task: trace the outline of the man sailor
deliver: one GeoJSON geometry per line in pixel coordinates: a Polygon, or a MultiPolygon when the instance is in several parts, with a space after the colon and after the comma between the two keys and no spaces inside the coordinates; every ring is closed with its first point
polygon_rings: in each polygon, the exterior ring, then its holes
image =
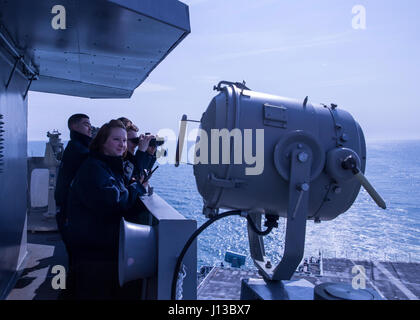
{"type": "Polygon", "coordinates": [[[69,262],[69,273],[71,273],[72,265],[71,249],[68,244],[67,225],[67,217],[66,213],[67,199],[71,183],[83,162],[85,161],[89,154],[89,145],[91,141],[92,131],[92,127],[88,116],[84,114],[73,114],[68,120],[68,127],[70,131],[70,140],[65,148],[58,172],[56,187],[54,196],[55,196],[56,205],[59,207],[59,211],[56,216],[57,226],[67,251],[69,262]]]}

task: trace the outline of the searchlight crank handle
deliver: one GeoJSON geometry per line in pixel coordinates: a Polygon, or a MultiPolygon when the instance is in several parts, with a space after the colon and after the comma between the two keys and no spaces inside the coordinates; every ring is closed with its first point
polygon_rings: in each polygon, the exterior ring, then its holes
{"type": "Polygon", "coordinates": [[[370,183],[361,171],[357,166],[357,162],[355,158],[351,155],[347,156],[342,163],[342,167],[347,170],[352,170],[353,173],[358,180],[364,188],[372,198],[378,206],[382,208],[382,209],[386,209],[386,204],[385,202],[375,189],[370,183]]]}

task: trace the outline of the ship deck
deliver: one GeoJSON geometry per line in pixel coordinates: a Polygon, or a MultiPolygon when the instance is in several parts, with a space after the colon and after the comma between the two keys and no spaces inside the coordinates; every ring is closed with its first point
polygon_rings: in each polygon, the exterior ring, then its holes
{"type": "MultiPolygon", "coordinates": [[[[366,277],[366,287],[376,290],[383,299],[390,300],[420,300],[420,263],[410,262],[360,261],[342,258],[307,258],[308,263],[305,269],[295,273],[291,280],[301,280],[312,286],[327,282],[341,282],[351,284],[354,276],[352,270],[355,265],[364,266],[366,277]]],[[[28,232],[28,253],[25,259],[25,265],[15,286],[8,295],[7,300],[55,300],[60,299],[60,290],[52,289],[52,280],[55,275],[51,272],[54,265],[61,265],[67,268],[67,257],[64,246],[58,232],[28,232]]],[[[214,266],[198,285],[197,294],[198,300],[240,300],[241,280],[248,278],[261,278],[255,269],[249,269],[214,266]]]]}
{"type": "MultiPolygon", "coordinates": [[[[420,263],[396,262],[370,261],[359,261],[342,258],[322,258],[322,262],[314,264],[310,266],[308,272],[296,272],[291,280],[304,280],[299,282],[313,287],[319,284],[327,282],[335,282],[351,284],[354,276],[352,270],[355,265],[363,266],[365,270],[366,288],[374,289],[384,300],[420,300],[420,263]],[[322,264],[322,270],[318,267],[322,264]]],[[[247,270],[243,269],[220,267],[215,265],[198,287],[198,300],[240,300],[241,280],[247,278],[262,279],[256,270],[247,270]]]]}
{"type": "Polygon", "coordinates": [[[28,232],[27,237],[27,255],[24,262],[24,267],[14,287],[8,295],[7,300],[59,300],[60,290],[53,289],[52,284],[52,278],[56,275],[52,273],[52,268],[56,265],[63,265],[67,270],[67,254],[64,245],[58,232],[28,232]]]}

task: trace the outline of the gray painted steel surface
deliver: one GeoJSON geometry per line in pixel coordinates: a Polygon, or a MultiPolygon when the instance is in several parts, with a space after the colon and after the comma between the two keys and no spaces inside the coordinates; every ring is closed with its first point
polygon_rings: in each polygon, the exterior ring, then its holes
{"type": "Polygon", "coordinates": [[[151,226],[125,221],[123,217],[120,224],[119,243],[119,282],[121,286],[130,281],[142,278],[149,278],[156,275],[157,265],[157,242],[156,231],[151,226]]]}
{"type": "Polygon", "coordinates": [[[2,128],[0,146],[0,262],[0,299],[4,296],[9,286],[13,284],[13,280],[17,270],[26,253],[26,225],[27,191],[27,100],[22,97],[28,82],[19,71],[15,73],[7,89],[6,84],[13,66],[12,56],[0,46],[0,109],[2,128]]]}
{"type": "MultiPolygon", "coordinates": [[[[248,235],[252,259],[265,280],[290,280],[303,257],[307,219],[318,221],[331,220],[348,210],[356,198],[361,186],[359,181],[354,177],[354,172],[344,165],[346,159],[356,165],[359,171],[364,172],[366,161],[366,148],[363,133],[359,125],[348,112],[338,109],[336,105],[324,106],[308,103],[308,97],[301,101],[252,91],[243,84],[223,81],[215,89],[221,92],[212,100],[202,117],[195,157],[194,172],[198,189],[204,201],[203,213],[207,216],[212,216],[221,208],[240,210],[251,215],[252,220],[260,227],[262,214],[265,214],[267,228],[277,216],[287,218],[287,224],[283,254],[280,262],[275,267],[265,255],[263,236],[252,229],[248,222],[248,235]]],[[[276,289],[281,289],[280,284],[272,287],[263,288],[277,297],[276,289]]]]}
{"type": "MultiPolygon", "coordinates": [[[[330,220],[349,209],[358,195],[360,184],[350,171],[346,171],[340,167],[340,159],[351,153],[357,158],[362,172],[365,170],[366,156],[366,148],[363,133],[359,125],[348,112],[334,106],[329,107],[272,95],[252,91],[236,86],[227,85],[220,88],[220,93],[212,99],[201,120],[201,127],[207,134],[209,141],[208,146],[209,164],[195,163],[194,169],[198,190],[203,197],[205,207],[236,209],[249,212],[269,213],[285,217],[293,212],[288,199],[292,168],[291,156],[300,148],[306,153],[306,159],[301,158],[296,165],[302,163],[306,160],[311,163],[310,176],[305,187],[309,188],[308,210],[306,214],[307,219],[330,220]],[[211,130],[226,128],[231,132],[235,128],[240,129],[243,138],[245,129],[252,129],[253,137],[252,148],[254,156],[256,151],[256,129],[264,129],[264,171],[259,175],[246,175],[244,169],[255,166],[246,164],[243,159],[242,164],[234,164],[234,147],[231,146],[228,156],[231,164],[223,164],[223,151],[220,143],[219,156],[217,164],[211,164],[211,130]]],[[[298,206],[299,202],[298,193],[292,204],[298,206]]],[[[295,155],[300,157],[300,151],[295,155]]]]}
{"type": "MultiPolygon", "coordinates": [[[[148,212],[153,216],[153,220],[152,225],[155,230],[155,234],[157,239],[156,247],[157,261],[157,267],[156,274],[152,277],[148,279],[147,299],[168,300],[171,298],[171,285],[177,259],[189,237],[197,230],[197,224],[196,220],[186,218],[162,199],[158,194],[152,194],[154,195],[141,197],[143,203],[148,212]]],[[[197,241],[195,240],[186,254],[182,263],[185,267],[185,277],[182,282],[182,294],[184,300],[195,300],[197,297],[197,241]]],[[[130,241],[126,241],[126,246],[130,246],[130,241]]]]}
{"type": "Polygon", "coordinates": [[[176,0],[146,0],[140,1],[118,0],[113,1],[97,0],[64,0],[59,2],[51,0],[35,1],[15,0],[13,1],[0,1],[0,21],[16,44],[26,54],[25,59],[39,74],[39,79],[32,83],[31,90],[92,98],[129,98],[135,89],[146,79],[149,74],[190,31],[188,6],[176,0]],[[51,13],[53,5],[61,4],[66,9],[66,30],[53,30],[52,21],[56,14],[51,13]]]}

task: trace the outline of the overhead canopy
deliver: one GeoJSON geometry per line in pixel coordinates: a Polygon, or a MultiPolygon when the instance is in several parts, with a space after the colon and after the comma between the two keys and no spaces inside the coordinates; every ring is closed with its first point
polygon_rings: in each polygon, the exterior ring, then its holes
{"type": "Polygon", "coordinates": [[[0,22],[20,54],[25,55],[25,59],[39,74],[38,80],[33,80],[30,90],[35,91],[94,98],[129,98],[135,89],[146,79],[149,74],[190,31],[188,6],[176,0],[62,0],[58,2],[54,0],[35,1],[31,0],[15,0],[11,1],[0,1],[0,22]],[[59,13],[52,13],[52,9],[58,3],[65,8],[65,30],[55,30],[52,25],[53,18],[59,13]]]}

